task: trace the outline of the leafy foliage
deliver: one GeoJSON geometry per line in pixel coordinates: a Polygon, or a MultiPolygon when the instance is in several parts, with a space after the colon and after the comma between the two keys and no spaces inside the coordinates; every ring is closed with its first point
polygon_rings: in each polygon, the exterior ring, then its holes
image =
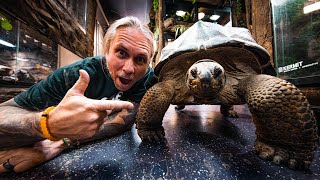
{"type": "Polygon", "coordinates": [[[12,30],[12,26],[10,22],[4,15],[0,14],[0,18],[1,28],[2,28],[9,31],[12,30]]]}
{"type": "Polygon", "coordinates": [[[242,14],[246,13],[245,12],[245,8],[243,3],[241,2],[244,2],[240,0],[236,0],[236,16],[238,23],[238,27],[245,27],[246,29],[246,23],[244,18],[242,14]]]}
{"type": "Polygon", "coordinates": [[[191,19],[191,15],[188,11],[185,13],[186,14],[182,16],[183,20],[186,21],[190,21],[191,19]]]}
{"type": "Polygon", "coordinates": [[[153,0],[153,8],[154,12],[157,12],[159,7],[159,0],[153,0]]]}
{"type": "Polygon", "coordinates": [[[175,40],[177,38],[184,32],[188,29],[185,25],[176,25],[175,28],[175,40]]]}

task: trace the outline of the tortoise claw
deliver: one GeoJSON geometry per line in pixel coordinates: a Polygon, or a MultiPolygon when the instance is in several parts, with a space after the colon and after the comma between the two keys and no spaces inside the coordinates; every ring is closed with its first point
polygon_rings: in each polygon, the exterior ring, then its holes
{"type": "Polygon", "coordinates": [[[297,169],[298,165],[297,161],[294,159],[290,159],[288,163],[288,166],[289,168],[294,170],[297,169]]]}
{"type": "Polygon", "coordinates": [[[234,118],[239,118],[239,117],[236,111],[232,110],[229,110],[227,113],[223,114],[225,117],[234,118]]]}
{"type": "Polygon", "coordinates": [[[272,161],[274,164],[279,165],[283,163],[284,161],[283,157],[282,157],[278,155],[274,156],[272,161]]]}
{"type": "Polygon", "coordinates": [[[273,147],[261,142],[256,142],[255,147],[255,151],[258,155],[261,158],[265,160],[272,160],[272,164],[273,163],[277,165],[285,165],[289,167],[291,169],[295,170],[299,169],[308,170],[312,162],[307,160],[303,160],[303,158],[299,157],[297,159],[296,155],[293,155],[294,152],[289,153],[285,150],[279,147],[273,147]]]}
{"type": "Polygon", "coordinates": [[[161,126],[160,128],[154,129],[138,129],[138,134],[143,142],[155,143],[164,142],[165,140],[165,135],[164,128],[161,126]]]}

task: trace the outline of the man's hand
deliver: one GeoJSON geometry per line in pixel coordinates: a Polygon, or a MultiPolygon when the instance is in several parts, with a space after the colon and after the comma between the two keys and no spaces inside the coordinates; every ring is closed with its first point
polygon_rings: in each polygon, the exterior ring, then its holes
{"type": "Polygon", "coordinates": [[[131,109],[133,108],[133,104],[129,102],[125,101],[103,100],[95,100],[87,98],[83,95],[90,81],[90,78],[87,72],[83,70],[80,70],[80,76],[78,80],[74,85],[67,93],[63,99],[54,110],[49,113],[48,123],[48,127],[50,132],[53,136],[58,138],[62,138],[66,137],[72,140],[81,140],[86,139],[91,137],[98,131],[104,120],[112,110],[131,109]]]}
{"type": "Polygon", "coordinates": [[[6,151],[0,151],[0,174],[8,171],[3,165],[8,159],[9,163],[9,164],[13,166],[13,171],[18,172],[22,172],[49,160],[55,157],[61,153],[65,147],[62,140],[58,141],[55,141],[45,140],[36,143],[31,147],[26,147],[8,150],[6,151]]]}

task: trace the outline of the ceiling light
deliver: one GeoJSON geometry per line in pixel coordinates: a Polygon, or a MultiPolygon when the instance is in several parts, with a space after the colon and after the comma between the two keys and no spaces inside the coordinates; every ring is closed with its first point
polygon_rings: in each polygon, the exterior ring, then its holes
{"type": "Polygon", "coordinates": [[[16,46],[6,41],[0,39],[0,44],[10,47],[16,47],[16,46]]]}
{"type": "Polygon", "coordinates": [[[199,13],[198,14],[198,19],[201,20],[205,15],[205,13],[201,12],[199,13]]]}
{"type": "Polygon", "coordinates": [[[30,60],[27,59],[25,59],[23,58],[17,57],[17,60],[20,61],[26,62],[30,60]]]}
{"type": "Polygon", "coordinates": [[[176,15],[179,16],[183,16],[187,13],[185,11],[179,10],[177,12],[176,10],[176,15]]]}
{"type": "Polygon", "coordinates": [[[221,17],[218,15],[213,15],[209,18],[214,21],[215,21],[221,17]]]}
{"type": "Polygon", "coordinates": [[[314,3],[310,5],[306,6],[303,8],[304,14],[306,14],[320,9],[320,2],[315,2],[317,3],[314,3]]]}

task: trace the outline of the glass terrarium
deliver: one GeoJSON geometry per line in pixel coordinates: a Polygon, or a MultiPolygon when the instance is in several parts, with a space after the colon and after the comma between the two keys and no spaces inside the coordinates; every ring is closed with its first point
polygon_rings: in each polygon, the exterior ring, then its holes
{"type": "Polygon", "coordinates": [[[20,86],[30,86],[39,81],[46,78],[47,76],[57,68],[57,62],[58,54],[57,49],[58,45],[54,42],[23,23],[17,20],[13,17],[5,13],[0,11],[0,16],[1,22],[6,22],[6,26],[1,26],[0,29],[0,87],[9,85],[17,87],[20,86]]]}
{"type": "Polygon", "coordinates": [[[320,84],[320,70],[320,4],[319,0],[271,0],[274,38],[274,57],[276,70],[279,77],[286,79],[298,85],[309,84],[320,84]]]}

